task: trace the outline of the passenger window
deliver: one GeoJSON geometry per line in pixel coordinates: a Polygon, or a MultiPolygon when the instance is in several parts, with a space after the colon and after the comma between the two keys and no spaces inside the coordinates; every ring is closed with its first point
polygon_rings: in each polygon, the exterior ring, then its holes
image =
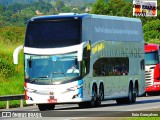
{"type": "Polygon", "coordinates": [[[128,75],[129,71],[129,59],[125,57],[121,58],[101,58],[96,61],[93,66],[93,76],[96,76],[94,77],[99,76],[123,76],[128,75]]]}
{"type": "Polygon", "coordinates": [[[141,69],[141,70],[145,70],[145,62],[143,58],[140,63],[141,69]]]}
{"type": "MultiPolygon", "coordinates": [[[[83,55],[82,68],[82,76],[84,76],[89,73],[90,63],[90,50],[88,46],[84,48],[83,55]]],[[[91,45],[89,44],[88,44],[89,46],[91,45]]]]}

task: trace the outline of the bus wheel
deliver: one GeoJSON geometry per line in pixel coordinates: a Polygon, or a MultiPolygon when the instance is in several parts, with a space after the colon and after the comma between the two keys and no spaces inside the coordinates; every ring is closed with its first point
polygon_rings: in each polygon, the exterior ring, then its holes
{"type": "Polygon", "coordinates": [[[136,94],[134,93],[133,86],[134,85],[130,84],[129,89],[129,93],[127,98],[127,102],[130,103],[135,103],[136,99],[136,94]]]}
{"type": "Polygon", "coordinates": [[[55,108],[55,104],[38,104],[38,107],[40,111],[53,110],[55,108]]]}
{"type": "Polygon", "coordinates": [[[78,103],[79,108],[87,108],[88,106],[87,107],[88,103],[86,102],[80,102],[82,103],[78,103]]]}
{"type": "Polygon", "coordinates": [[[132,103],[135,103],[136,102],[136,98],[138,95],[138,88],[139,87],[135,86],[133,92],[132,103]]]}
{"type": "Polygon", "coordinates": [[[99,91],[99,96],[97,98],[96,102],[96,106],[100,106],[101,104],[101,102],[104,98],[104,88],[102,84],[100,84],[99,91]]]}
{"type": "Polygon", "coordinates": [[[96,85],[94,84],[92,88],[92,97],[90,102],[89,103],[89,107],[95,107],[96,106],[97,96],[97,91],[96,93],[97,89],[96,91],[96,85]]]}
{"type": "Polygon", "coordinates": [[[54,110],[55,106],[55,104],[48,104],[48,110],[54,110]]]}

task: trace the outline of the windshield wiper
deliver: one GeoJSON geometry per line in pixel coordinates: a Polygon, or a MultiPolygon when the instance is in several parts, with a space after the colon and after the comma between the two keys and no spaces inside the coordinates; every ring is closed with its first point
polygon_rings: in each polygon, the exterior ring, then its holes
{"type": "Polygon", "coordinates": [[[37,77],[40,78],[48,78],[48,76],[39,76],[41,77],[37,77]]]}
{"type": "Polygon", "coordinates": [[[31,81],[30,82],[30,83],[34,83],[34,82],[38,81],[38,78],[48,78],[48,76],[41,76],[37,78],[36,78],[31,81]]]}
{"type": "Polygon", "coordinates": [[[33,79],[32,81],[29,82],[32,83],[33,83],[37,81],[39,79],[35,78],[37,79],[33,79]]]}
{"type": "Polygon", "coordinates": [[[52,72],[52,74],[63,74],[66,78],[66,74],[62,72],[52,72]]]}

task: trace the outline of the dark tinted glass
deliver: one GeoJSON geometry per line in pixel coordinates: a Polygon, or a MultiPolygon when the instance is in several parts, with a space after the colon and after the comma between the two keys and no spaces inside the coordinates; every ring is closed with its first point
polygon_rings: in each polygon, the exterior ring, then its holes
{"type": "Polygon", "coordinates": [[[122,75],[124,76],[129,74],[129,59],[125,57],[123,58],[101,58],[96,61],[93,66],[93,76],[122,76],[122,75]]]}
{"type": "Polygon", "coordinates": [[[28,47],[44,48],[61,47],[73,45],[75,45],[80,43],[80,20],[76,20],[71,19],[73,20],[55,20],[31,21],[28,24],[25,41],[25,46],[28,47]]]}

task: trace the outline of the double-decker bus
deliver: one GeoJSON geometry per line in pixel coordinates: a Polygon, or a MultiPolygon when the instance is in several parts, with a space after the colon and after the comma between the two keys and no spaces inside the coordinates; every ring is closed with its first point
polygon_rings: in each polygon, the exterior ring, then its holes
{"type": "Polygon", "coordinates": [[[54,109],[56,104],[77,103],[81,107],[92,107],[99,106],[103,100],[115,99],[119,103],[133,103],[136,101],[136,97],[141,95],[145,92],[144,49],[144,44],[141,21],[139,19],[122,17],[88,14],[61,14],[59,15],[55,15],[35,17],[30,19],[27,26],[24,46],[21,46],[15,49],[13,56],[15,65],[18,63],[18,53],[22,47],[24,51],[25,84],[24,82],[25,90],[26,104],[37,104],[40,110],[47,110],[54,109]]]}
{"type": "Polygon", "coordinates": [[[159,60],[160,60],[159,58],[160,54],[160,48],[158,44],[149,44],[145,43],[145,70],[146,78],[145,76],[146,82],[146,88],[145,90],[148,95],[150,95],[156,92],[160,92],[160,64],[159,60]]]}

